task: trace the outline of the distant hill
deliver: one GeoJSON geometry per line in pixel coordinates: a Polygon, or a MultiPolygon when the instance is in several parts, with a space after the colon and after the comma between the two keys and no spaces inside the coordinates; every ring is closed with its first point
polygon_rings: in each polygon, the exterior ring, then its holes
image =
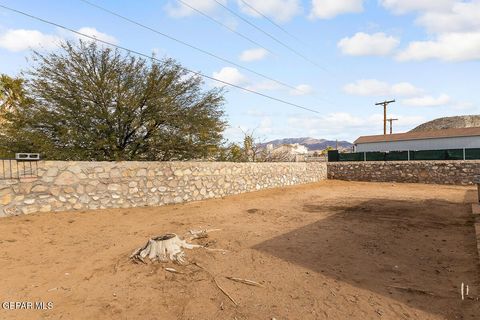
{"type": "Polygon", "coordinates": [[[466,116],[461,116],[445,117],[436,119],[425,123],[418,126],[409,132],[414,132],[429,131],[446,129],[455,128],[459,128],[480,127],[480,115],[468,115],[466,116]]]}
{"type": "MultiPolygon", "coordinates": [[[[261,144],[264,148],[268,144],[273,144],[274,147],[284,144],[293,144],[297,143],[306,147],[310,151],[314,151],[323,150],[330,146],[331,147],[336,148],[336,141],[329,140],[323,139],[317,139],[309,137],[304,137],[302,138],[287,138],[274,140],[261,144]]],[[[349,142],[345,141],[338,141],[338,149],[345,149],[352,148],[353,144],[349,142]]]]}

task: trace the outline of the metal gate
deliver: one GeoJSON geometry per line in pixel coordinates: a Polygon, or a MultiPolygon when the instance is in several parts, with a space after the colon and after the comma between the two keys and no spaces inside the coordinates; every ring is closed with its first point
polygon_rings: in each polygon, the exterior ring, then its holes
{"type": "Polygon", "coordinates": [[[15,159],[6,159],[0,158],[0,180],[18,179],[25,178],[34,178],[38,177],[38,162],[40,159],[38,154],[16,154],[15,159]]]}

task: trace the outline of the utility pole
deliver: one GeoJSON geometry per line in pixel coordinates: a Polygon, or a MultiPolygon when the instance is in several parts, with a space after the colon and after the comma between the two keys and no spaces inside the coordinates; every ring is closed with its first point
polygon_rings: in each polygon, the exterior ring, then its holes
{"type": "Polygon", "coordinates": [[[387,133],[387,107],[390,103],[394,103],[396,101],[394,100],[389,100],[391,101],[386,101],[377,103],[374,105],[382,105],[384,108],[384,135],[388,134],[387,133]]]}
{"type": "Polygon", "coordinates": [[[397,121],[399,119],[391,118],[387,119],[388,123],[389,121],[390,127],[390,134],[394,133],[393,132],[393,121],[397,121]]]}

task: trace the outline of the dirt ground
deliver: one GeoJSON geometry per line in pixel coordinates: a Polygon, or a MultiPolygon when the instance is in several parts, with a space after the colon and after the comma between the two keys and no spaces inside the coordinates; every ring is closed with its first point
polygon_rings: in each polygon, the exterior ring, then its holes
{"type": "Polygon", "coordinates": [[[43,214],[0,219],[0,302],[53,302],[53,308],[45,310],[6,310],[0,306],[0,319],[260,319],[480,319],[480,270],[469,203],[475,200],[474,188],[424,185],[327,181],[322,183],[263,191],[220,199],[154,208],[142,208],[43,214]],[[182,266],[159,264],[133,264],[128,259],[129,254],[152,236],[172,232],[184,235],[189,229],[220,228],[206,239],[196,241],[213,248],[227,249],[226,253],[195,249],[187,252],[190,263],[197,262],[203,269],[193,264],[182,266]],[[254,287],[228,280],[227,275],[261,282],[264,287],[254,287]],[[461,282],[469,286],[469,296],[462,302],[460,294],[461,282]],[[215,285],[214,279],[239,304],[235,305],[215,285]],[[176,268],[182,274],[172,274],[163,270],[166,266],[176,268]]]}

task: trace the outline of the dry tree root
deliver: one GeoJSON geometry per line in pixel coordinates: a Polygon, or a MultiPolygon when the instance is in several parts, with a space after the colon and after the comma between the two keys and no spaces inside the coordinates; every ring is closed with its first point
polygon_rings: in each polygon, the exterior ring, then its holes
{"type": "Polygon", "coordinates": [[[184,274],[184,272],[179,271],[173,268],[167,268],[169,267],[165,268],[164,267],[165,271],[178,274],[184,274]]]}
{"type": "Polygon", "coordinates": [[[224,288],[219,285],[215,277],[212,273],[196,262],[194,262],[193,265],[194,265],[205,271],[212,279],[214,283],[221,292],[230,299],[231,302],[236,306],[238,306],[238,304],[235,300],[224,288]]]}
{"type": "Polygon", "coordinates": [[[265,286],[257,282],[251,280],[238,278],[234,277],[231,277],[227,276],[226,278],[233,281],[241,283],[252,286],[263,287],[265,286]]]}
{"type": "Polygon", "coordinates": [[[204,229],[202,230],[190,230],[189,232],[190,236],[190,240],[197,239],[208,238],[208,233],[214,231],[219,231],[222,229],[204,229]]]}
{"type": "Polygon", "coordinates": [[[190,235],[190,239],[192,240],[195,239],[199,239],[208,238],[208,234],[207,230],[191,230],[189,231],[190,235]]]}
{"type": "Polygon", "coordinates": [[[218,289],[228,297],[234,304],[234,305],[238,306],[238,304],[231,295],[222,288],[218,283],[215,277],[211,276],[213,277],[213,280],[218,289]]]}
{"type": "Polygon", "coordinates": [[[188,243],[184,240],[181,240],[177,235],[172,233],[159,236],[149,239],[147,243],[143,246],[134,251],[130,257],[133,261],[137,263],[139,262],[146,263],[144,259],[147,257],[153,262],[154,261],[166,262],[171,261],[181,264],[185,264],[185,254],[182,248],[190,249],[202,247],[203,246],[188,243]]]}

